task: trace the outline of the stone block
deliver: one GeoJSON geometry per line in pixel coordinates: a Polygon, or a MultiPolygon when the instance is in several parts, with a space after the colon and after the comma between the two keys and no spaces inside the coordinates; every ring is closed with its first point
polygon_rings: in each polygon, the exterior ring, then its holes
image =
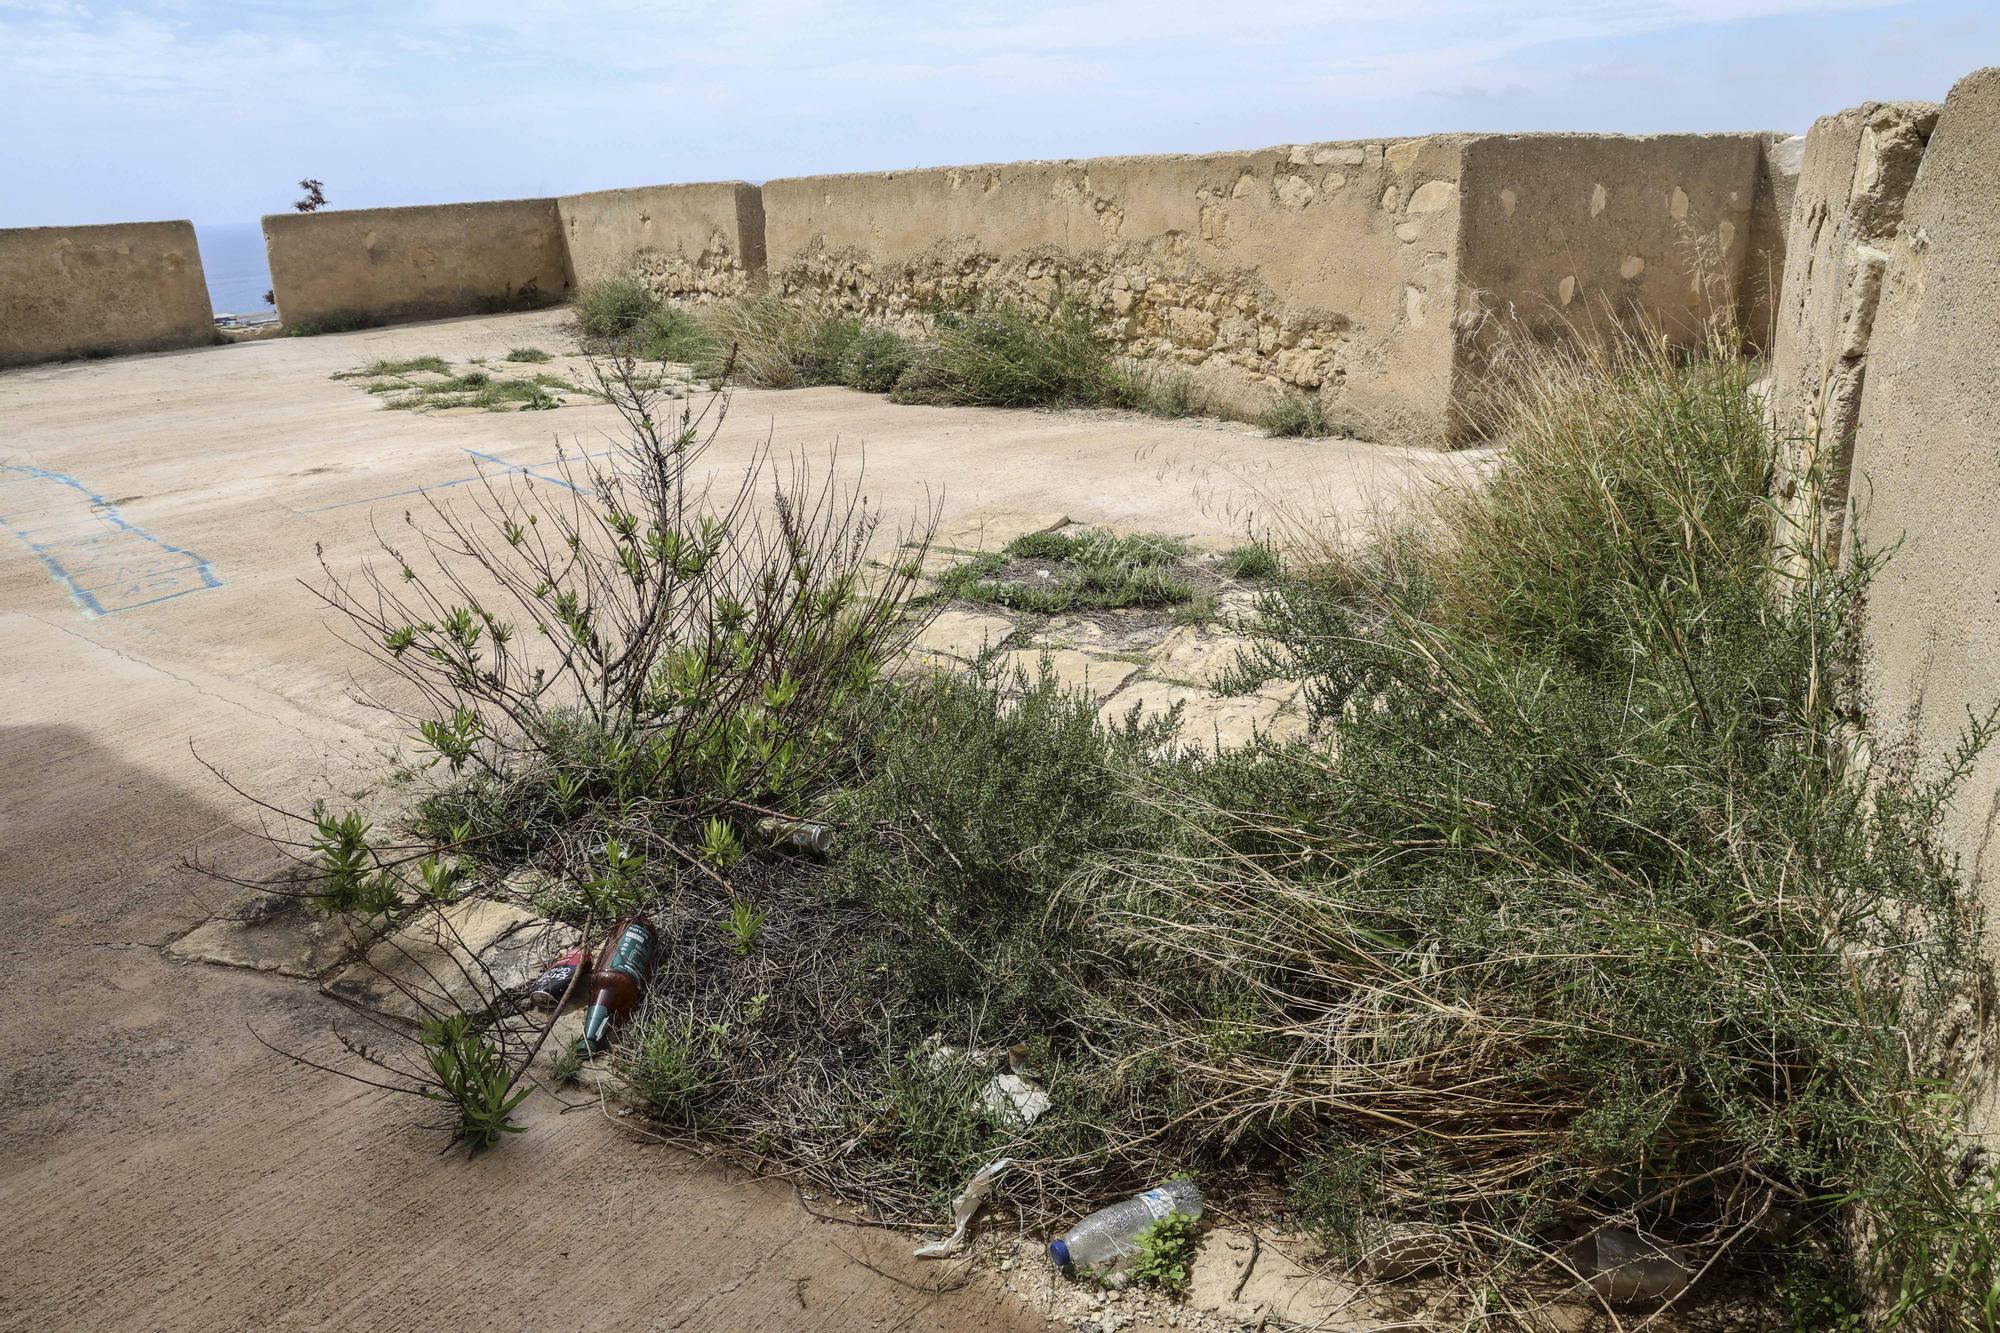
{"type": "Polygon", "coordinates": [[[424,909],[371,947],[364,958],[337,973],[322,987],[328,994],[388,1017],[416,1022],[427,1016],[462,1010],[476,1013],[486,1010],[503,992],[530,983],[551,957],[575,942],[575,932],[514,905],[471,897],[439,910],[424,909]]]}
{"type": "Polygon", "coordinates": [[[167,955],[183,960],[304,978],[318,978],[360,946],[348,921],[315,915],[301,899],[276,895],[259,900],[229,915],[206,922],[166,946],[167,955]]]}

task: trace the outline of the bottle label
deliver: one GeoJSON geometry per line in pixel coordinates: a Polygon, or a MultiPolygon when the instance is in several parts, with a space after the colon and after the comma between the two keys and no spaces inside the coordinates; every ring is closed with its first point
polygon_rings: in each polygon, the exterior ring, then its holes
{"type": "Polygon", "coordinates": [[[1147,1209],[1153,1220],[1161,1220],[1176,1211],[1175,1202],[1170,1192],[1163,1188],[1153,1188],[1145,1191],[1136,1197],[1147,1209]]]}
{"type": "Polygon", "coordinates": [[[643,985],[653,941],[650,932],[636,923],[627,926],[621,933],[611,957],[606,964],[607,969],[622,973],[637,983],[643,985]]]}

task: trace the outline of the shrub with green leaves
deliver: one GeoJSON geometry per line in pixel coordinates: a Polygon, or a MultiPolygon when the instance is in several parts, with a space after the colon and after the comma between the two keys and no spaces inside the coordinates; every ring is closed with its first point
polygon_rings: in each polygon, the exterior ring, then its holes
{"type": "Polygon", "coordinates": [[[1050,673],[1009,680],[991,672],[971,677],[929,676],[909,684],[880,729],[857,784],[838,796],[834,817],[860,831],[836,866],[840,887],[876,908],[886,932],[877,945],[897,986],[918,1003],[943,1015],[989,1012],[1057,1018],[1069,1011],[1081,920],[1064,887],[1093,858],[1133,846],[1145,836],[1147,813],[1123,795],[1128,772],[1170,733],[1165,720],[1112,731],[1098,725],[1096,700],[1061,688],[1050,673]]]}
{"type": "Polygon", "coordinates": [[[683,403],[663,418],[659,399],[624,358],[600,378],[629,435],[608,464],[556,465],[576,486],[493,485],[464,507],[433,503],[426,523],[407,515],[409,550],[393,545],[358,577],[328,571],[328,597],[386,669],[405,683],[423,743],[458,780],[422,808],[422,828],[435,838],[446,825],[470,825],[472,854],[540,857],[544,870],[588,889],[578,908],[633,906],[660,880],[695,862],[724,869],[739,854],[731,817],[797,807],[822,790],[877,707],[879,673],[923,623],[902,614],[911,580],[894,574],[865,587],[861,575],[878,514],[852,493],[800,470],[779,481],[755,467],[733,496],[712,497],[698,479],[722,409],[683,403]]]}
{"type": "Polygon", "coordinates": [[[573,307],[579,330],[588,339],[609,340],[622,339],[634,334],[648,318],[660,309],[660,302],[641,278],[631,274],[620,274],[583,284],[574,298],[573,307]]]}
{"type": "Polygon", "coordinates": [[[1271,435],[1279,437],[1322,438],[1336,434],[1320,396],[1287,389],[1258,417],[1258,423],[1271,435]]]}

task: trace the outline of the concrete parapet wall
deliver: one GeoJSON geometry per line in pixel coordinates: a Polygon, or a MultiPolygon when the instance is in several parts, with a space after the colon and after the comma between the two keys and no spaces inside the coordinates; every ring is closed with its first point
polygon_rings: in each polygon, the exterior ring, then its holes
{"type": "MultiPolygon", "coordinates": [[[[1866,345],[1853,448],[1851,518],[1858,540],[1877,550],[1901,543],[1871,584],[1867,601],[1865,683],[1879,725],[1910,729],[1922,754],[1946,754],[1967,726],[1968,711],[1982,717],[2000,701],[2000,68],[1988,68],[1959,81],[1939,111],[1884,249],[1878,303],[1866,345]]],[[[1953,801],[1943,832],[1992,921],[2000,905],[2000,746],[1988,746],[1953,801]]],[[[1880,130],[1861,138],[1854,179],[1887,181],[1903,165],[1880,130]]],[[[1800,270],[1796,280],[1810,289],[1829,276],[1848,291],[1844,277],[1800,270]]],[[[1986,1124],[2000,1123],[2000,1107],[1988,1105],[1986,1124]]],[[[1868,112],[1861,126],[1881,125],[1878,112],[1868,112]]],[[[1903,112],[1890,125],[1909,123],[1903,112]]]]}
{"type": "Polygon", "coordinates": [[[787,179],[764,186],[771,283],[779,292],[824,294],[865,315],[915,321],[939,307],[986,298],[1047,301],[1064,292],[1098,309],[1125,351],[1187,368],[1227,401],[1258,407],[1283,390],[1318,394],[1332,421],[1362,437],[1434,445],[1470,435],[1463,407],[1477,385],[1481,345],[1507,326],[1538,332],[1615,313],[1690,333],[1715,306],[1740,301],[1770,134],[1653,136],[1438,136],[1402,140],[1325,142],[1204,156],[1112,158],[787,179]]]}
{"type": "Polygon", "coordinates": [[[986,298],[1049,301],[1062,291],[1098,309],[1128,351],[1185,367],[1215,391],[1257,406],[1284,388],[1320,393],[1341,424],[1385,438],[1433,434],[1449,408],[1452,278],[1457,262],[1456,180],[1463,139],[1444,137],[1392,143],[1320,143],[1205,156],[1106,158],[778,180],[764,186],[771,281],[782,292],[822,292],[867,315],[913,320],[936,308],[986,298]]]}
{"type": "Polygon", "coordinates": [[[80,357],[198,346],[218,340],[193,226],[185,220],[112,225],[0,230],[0,367],[80,357]]]}
{"type": "Polygon", "coordinates": [[[565,300],[573,286],[556,199],[536,199],[266,216],[262,222],[280,319],[289,327],[346,327],[537,307],[565,300]]]}
{"type": "Polygon", "coordinates": [[[580,285],[627,273],[638,274],[661,298],[698,301],[741,294],[763,277],[765,266],[765,227],[760,189],[741,182],[724,183],[641,187],[563,196],[556,201],[574,282],[580,285]]]}
{"type": "Polygon", "coordinates": [[[1928,103],[1872,103],[1816,121],[1808,136],[1787,240],[1791,266],[1777,307],[1770,376],[1771,403],[1784,445],[1779,478],[1780,498],[1793,529],[1786,541],[1817,541],[1838,557],[1863,389],[1882,285],[1905,205],[1938,118],[1939,106],[1928,103]]]}

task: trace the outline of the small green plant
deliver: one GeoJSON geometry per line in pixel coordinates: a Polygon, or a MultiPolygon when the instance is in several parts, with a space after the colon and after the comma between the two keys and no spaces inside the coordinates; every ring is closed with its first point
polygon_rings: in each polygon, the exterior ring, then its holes
{"type": "Polygon", "coordinates": [[[911,363],[912,351],[909,342],[895,331],[877,326],[857,328],[839,363],[838,382],[865,392],[886,393],[891,391],[911,363]]]}
{"type": "Polygon", "coordinates": [[[314,824],[313,851],[320,875],[318,886],[309,897],[312,905],[323,914],[352,913],[382,915],[394,910],[400,902],[394,877],[377,869],[369,842],[370,824],[357,809],[335,816],[322,801],[314,804],[310,815],[314,824]]]}
{"type": "Polygon", "coordinates": [[[605,842],[601,867],[583,885],[583,901],[590,911],[601,920],[614,920],[629,913],[638,905],[646,890],[644,874],[648,859],[644,854],[631,850],[615,838],[605,842]]]}
{"type": "Polygon", "coordinates": [[[1319,396],[1288,389],[1259,417],[1258,422],[1270,435],[1280,437],[1321,438],[1332,436],[1335,432],[1319,396]]]}
{"type": "Polygon", "coordinates": [[[1305,1160],[1294,1170],[1288,1183],[1289,1202],[1294,1216],[1326,1253],[1344,1260],[1357,1256],[1364,1222],[1374,1201],[1380,1166],[1369,1154],[1339,1149],[1323,1151],[1305,1160]]]}
{"type": "Polygon", "coordinates": [[[1233,549],[1224,556],[1223,567],[1229,577],[1240,580],[1269,580],[1279,573],[1279,563],[1276,554],[1267,543],[1254,542],[1233,549]]]}
{"type": "Polygon", "coordinates": [[[538,364],[547,362],[553,359],[550,353],[537,348],[527,347],[519,347],[509,350],[504,359],[509,362],[538,364]]]}
{"type": "Polygon", "coordinates": [[[583,1054],[571,1043],[560,1046],[550,1058],[548,1066],[550,1080],[559,1087],[575,1083],[581,1073],[585,1062],[583,1054]]]}
{"type": "Polygon", "coordinates": [[[723,924],[724,930],[731,936],[737,956],[746,956],[752,952],[764,924],[768,917],[768,913],[741,899],[732,900],[729,914],[723,924]]]}
{"type": "Polygon", "coordinates": [[[704,822],[700,854],[703,860],[718,870],[726,870],[742,859],[744,848],[731,822],[717,817],[712,817],[704,822]]]}
{"type": "Polygon", "coordinates": [[[1192,1271],[1197,1219],[1179,1212],[1171,1212],[1147,1225],[1136,1237],[1137,1251],[1132,1267],[1132,1279],[1139,1285],[1155,1287],[1172,1294],[1180,1294],[1186,1287],[1192,1271]]]}
{"type": "Polygon", "coordinates": [[[514,1078],[499,1050],[490,1043],[466,1014],[454,1013],[426,1020],[419,1036],[434,1081],[419,1088],[421,1096],[452,1105],[460,1117],[453,1141],[465,1143],[473,1153],[491,1146],[505,1134],[521,1132],[522,1127],[512,1123],[511,1115],[532,1090],[531,1086],[516,1087],[514,1078]]]}
{"type": "Polygon", "coordinates": [[[633,1089],[648,1103],[656,1117],[667,1121],[690,1122],[695,1108],[710,1079],[692,1019],[673,1019],[661,1013],[645,1022],[633,1036],[625,1062],[625,1074],[633,1089]]]}

